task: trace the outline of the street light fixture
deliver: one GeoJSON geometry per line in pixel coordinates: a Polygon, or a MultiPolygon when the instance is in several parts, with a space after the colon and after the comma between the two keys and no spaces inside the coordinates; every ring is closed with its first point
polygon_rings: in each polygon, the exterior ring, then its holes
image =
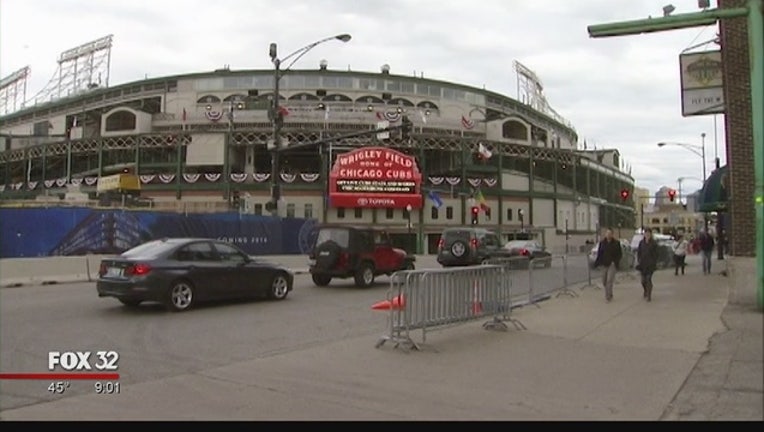
{"type": "MultiPolygon", "coordinates": [[[[668,145],[672,145],[682,147],[701,157],[702,161],[702,176],[703,186],[705,186],[705,182],[707,178],[706,171],[705,141],[706,134],[702,132],[701,137],[701,145],[697,145],[684,143],[672,142],[661,142],[657,143],[657,147],[663,147],[668,145]]],[[[704,230],[707,226],[707,218],[704,212],[704,230]]]]}
{"type": "Polygon", "coordinates": [[[280,137],[284,114],[279,110],[279,83],[284,74],[290,70],[291,66],[310,50],[316,46],[322,43],[334,40],[338,40],[342,42],[347,42],[351,39],[351,35],[347,34],[340,34],[335,36],[325,38],[312,43],[301,48],[295,51],[281,59],[278,58],[278,49],[276,43],[271,43],[269,47],[269,55],[271,60],[274,65],[274,87],[272,109],[270,114],[273,124],[273,139],[271,181],[271,201],[266,205],[274,216],[278,216],[278,204],[281,197],[281,192],[279,182],[279,152],[281,148],[280,137]],[[281,68],[282,63],[290,59],[293,59],[285,68],[281,68]]]}
{"type": "MultiPolygon", "coordinates": [[[[697,178],[699,177],[687,176],[677,177],[678,191],[680,199],[680,204],[683,196],[682,191],[682,183],[686,180],[697,180],[703,183],[703,179],[697,178]]],[[[686,199],[685,202],[686,204],[686,199]]]]}

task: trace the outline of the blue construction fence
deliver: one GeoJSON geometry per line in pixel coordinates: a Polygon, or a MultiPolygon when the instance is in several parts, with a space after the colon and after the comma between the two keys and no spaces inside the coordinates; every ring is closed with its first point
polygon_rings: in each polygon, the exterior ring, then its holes
{"type": "Polygon", "coordinates": [[[0,258],[59,256],[72,256],[90,254],[117,254],[149,240],[177,237],[211,238],[229,241],[251,255],[305,254],[309,251],[315,239],[316,219],[286,218],[241,214],[237,212],[206,214],[183,214],[167,212],[80,208],[0,208],[0,258]]]}

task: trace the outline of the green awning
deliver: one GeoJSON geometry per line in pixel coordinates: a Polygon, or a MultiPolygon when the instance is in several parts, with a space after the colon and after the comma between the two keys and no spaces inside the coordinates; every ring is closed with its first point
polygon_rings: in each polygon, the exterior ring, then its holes
{"type": "Polygon", "coordinates": [[[726,212],[728,209],[727,205],[728,191],[727,187],[728,183],[728,164],[713,171],[705,182],[703,188],[700,193],[698,201],[698,210],[701,212],[726,212]]]}

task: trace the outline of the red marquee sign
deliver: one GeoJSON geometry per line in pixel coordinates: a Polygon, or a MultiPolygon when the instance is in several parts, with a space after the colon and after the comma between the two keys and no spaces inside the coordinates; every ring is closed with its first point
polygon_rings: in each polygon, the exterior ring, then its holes
{"type": "Polygon", "coordinates": [[[415,158],[385,147],[364,147],[339,155],[336,160],[330,174],[329,185],[329,194],[330,206],[344,208],[405,208],[409,205],[416,209],[421,208],[423,203],[421,188],[422,176],[417,167],[415,158]]]}

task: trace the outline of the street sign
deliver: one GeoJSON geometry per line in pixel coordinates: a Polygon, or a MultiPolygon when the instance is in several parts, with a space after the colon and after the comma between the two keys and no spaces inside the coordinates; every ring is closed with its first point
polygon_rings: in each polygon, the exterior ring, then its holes
{"type": "MultiPolygon", "coordinates": [[[[377,122],[377,130],[387,129],[390,125],[389,121],[379,121],[381,122],[377,122]]],[[[377,139],[380,140],[389,139],[390,135],[389,131],[387,132],[381,132],[376,134],[377,139]]]]}

